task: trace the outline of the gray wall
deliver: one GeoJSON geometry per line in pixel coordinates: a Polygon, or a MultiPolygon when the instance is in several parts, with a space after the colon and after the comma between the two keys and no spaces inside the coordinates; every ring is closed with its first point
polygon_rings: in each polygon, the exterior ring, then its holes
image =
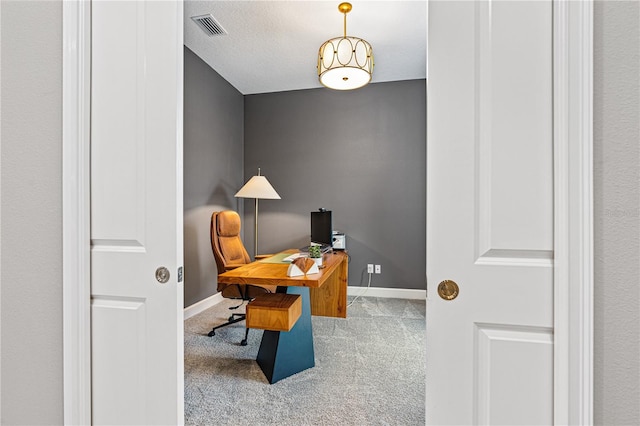
{"type": "MultiPolygon", "coordinates": [[[[426,89],[424,80],[372,84],[356,91],[346,92],[318,89],[245,96],[245,178],[251,177],[259,166],[283,199],[259,201],[259,251],[266,253],[309,244],[310,212],[322,207],[332,210],[334,229],[347,233],[347,248],[351,257],[349,268],[349,285],[367,285],[366,263],[382,265],[382,274],[373,276],[371,287],[425,289],[425,211],[426,89]]],[[[253,222],[253,202],[249,200],[245,206],[245,223],[253,222]]],[[[247,232],[244,239],[248,246],[253,246],[253,235],[247,232]]]]}
{"type": "MultiPolygon", "coordinates": [[[[61,185],[61,36],[62,22],[60,2],[9,2],[0,2],[1,85],[0,226],[1,304],[1,401],[2,424],[62,424],[62,368],[61,185]],[[24,20],[35,24],[24,27],[24,20]]],[[[632,86],[640,74],[638,59],[638,9],[633,3],[598,2],[596,6],[595,99],[595,122],[596,316],[595,415],[598,425],[638,424],[638,357],[637,348],[638,332],[638,266],[640,262],[637,240],[627,239],[626,235],[638,234],[638,192],[638,88],[632,86]],[[619,87],[629,83],[628,90],[619,87]]],[[[263,202],[262,206],[282,201],[263,202]]]]}
{"type": "Polygon", "coordinates": [[[62,194],[61,190],[62,100],[62,1],[22,2],[9,2],[2,0],[1,5],[1,133],[2,137],[1,154],[1,280],[2,284],[1,310],[1,402],[2,424],[62,424],[63,403],[62,354],[62,194]]]}
{"type": "Polygon", "coordinates": [[[595,423],[605,425],[640,425],[640,123],[640,2],[598,1],[595,8],[594,127],[595,254],[595,423]]]}
{"type": "Polygon", "coordinates": [[[184,241],[185,252],[184,307],[189,306],[216,293],[217,281],[217,271],[211,249],[209,231],[211,212],[218,210],[231,209],[238,210],[240,203],[233,195],[243,184],[244,99],[241,94],[185,46],[184,51],[184,241]]]}

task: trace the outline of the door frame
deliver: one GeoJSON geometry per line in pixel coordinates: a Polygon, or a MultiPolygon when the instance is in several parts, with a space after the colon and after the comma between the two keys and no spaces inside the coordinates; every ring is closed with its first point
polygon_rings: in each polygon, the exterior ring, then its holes
{"type": "MultiPolygon", "coordinates": [[[[593,97],[593,1],[553,0],[554,78],[554,362],[554,424],[593,424],[593,418],[593,97]]],[[[63,410],[64,424],[91,424],[90,247],[90,77],[91,3],[83,0],[63,1],[63,150],[62,154],[63,192],[63,410]]]]}
{"type": "Polygon", "coordinates": [[[593,210],[593,1],[554,0],[553,5],[553,17],[554,71],[553,80],[554,198],[554,424],[593,424],[593,210]]]}
{"type": "Polygon", "coordinates": [[[63,138],[62,159],[63,273],[63,423],[70,425],[91,425],[91,322],[90,307],[91,299],[90,268],[90,137],[91,43],[91,2],[83,0],[63,1],[63,138]]]}

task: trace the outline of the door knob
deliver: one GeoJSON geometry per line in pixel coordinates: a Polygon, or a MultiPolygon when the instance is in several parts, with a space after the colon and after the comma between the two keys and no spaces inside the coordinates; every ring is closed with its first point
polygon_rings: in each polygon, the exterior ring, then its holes
{"type": "Polygon", "coordinates": [[[169,278],[170,278],[170,274],[169,270],[165,267],[158,267],[155,272],[155,276],[158,282],[163,284],[167,282],[168,282],[169,278]]]}
{"type": "Polygon", "coordinates": [[[445,300],[450,301],[456,298],[459,293],[459,289],[458,284],[451,280],[445,280],[440,282],[438,286],[438,293],[441,298],[445,300]]]}

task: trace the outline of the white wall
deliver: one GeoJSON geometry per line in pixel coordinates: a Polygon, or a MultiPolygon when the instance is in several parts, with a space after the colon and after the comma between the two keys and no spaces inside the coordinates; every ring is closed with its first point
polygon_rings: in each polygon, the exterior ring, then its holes
{"type": "Polygon", "coordinates": [[[636,1],[597,1],[595,10],[594,121],[595,272],[595,413],[595,423],[606,425],[640,425],[640,123],[640,3],[636,1]]]}
{"type": "Polygon", "coordinates": [[[1,386],[2,424],[62,424],[62,250],[61,217],[62,193],[61,189],[62,103],[62,1],[27,2],[2,0],[1,5],[1,131],[2,137],[1,156],[1,277],[2,283],[1,314],[2,361],[1,386]]]}
{"type": "MultiPolygon", "coordinates": [[[[2,348],[2,344],[1,333],[0,336],[0,424],[2,417],[2,385],[2,364],[1,360],[2,348]]],[[[2,57],[1,53],[2,49],[2,33],[0,29],[0,124],[1,124],[2,110],[2,101],[1,103],[2,95],[1,74],[2,66],[2,57]]],[[[0,251],[0,330],[1,328],[1,306],[2,273],[1,275],[2,267],[2,263],[1,248],[0,251]]],[[[2,180],[1,178],[2,174],[1,160],[0,163],[0,193],[1,195],[2,180]]],[[[2,136],[1,125],[0,126],[0,154],[2,151],[2,136]]],[[[0,199],[0,226],[2,223],[2,204],[0,199]]],[[[2,8],[0,3],[0,24],[2,21],[2,8]]],[[[1,230],[0,232],[0,247],[1,245],[1,230]]]]}

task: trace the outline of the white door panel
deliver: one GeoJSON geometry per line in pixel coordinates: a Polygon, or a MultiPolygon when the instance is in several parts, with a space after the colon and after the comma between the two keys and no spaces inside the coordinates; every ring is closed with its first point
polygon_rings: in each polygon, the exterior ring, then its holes
{"type": "Polygon", "coordinates": [[[476,324],[475,335],[476,380],[474,400],[477,411],[474,415],[478,424],[527,425],[537,424],[548,425],[552,423],[549,414],[553,409],[549,391],[553,386],[551,374],[539,374],[540,371],[550,371],[553,367],[553,351],[552,347],[553,337],[551,329],[545,328],[476,324]],[[527,391],[523,392],[513,387],[513,383],[519,383],[527,386],[527,391]]]}
{"type": "Polygon", "coordinates": [[[454,2],[434,1],[429,4],[428,66],[427,237],[428,264],[427,325],[427,419],[429,424],[551,424],[553,419],[553,249],[552,1],[513,2],[501,1],[454,2]],[[446,301],[438,296],[438,283],[449,278],[459,285],[460,292],[456,300],[446,301]]]}
{"type": "Polygon", "coordinates": [[[91,194],[91,215],[92,415],[94,424],[179,424],[183,422],[183,347],[182,328],[183,290],[179,270],[182,266],[182,54],[182,3],[174,1],[147,2],[141,1],[93,1],[92,6],[91,194]],[[155,274],[158,267],[165,267],[170,275],[167,283],[159,283],[155,274]]]}
{"type": "Polygon", "coordinates": [[[477,160],[475,167],[477,187],[476,199],[479,223],[479,256],[518,259],[551,259],[553,210],[552,205],[552,133],[551,2],[503,2],[480,1],[475,4],[474,28],[475,54],[471,65],[475,82],[475,133],[477,160]]]}

